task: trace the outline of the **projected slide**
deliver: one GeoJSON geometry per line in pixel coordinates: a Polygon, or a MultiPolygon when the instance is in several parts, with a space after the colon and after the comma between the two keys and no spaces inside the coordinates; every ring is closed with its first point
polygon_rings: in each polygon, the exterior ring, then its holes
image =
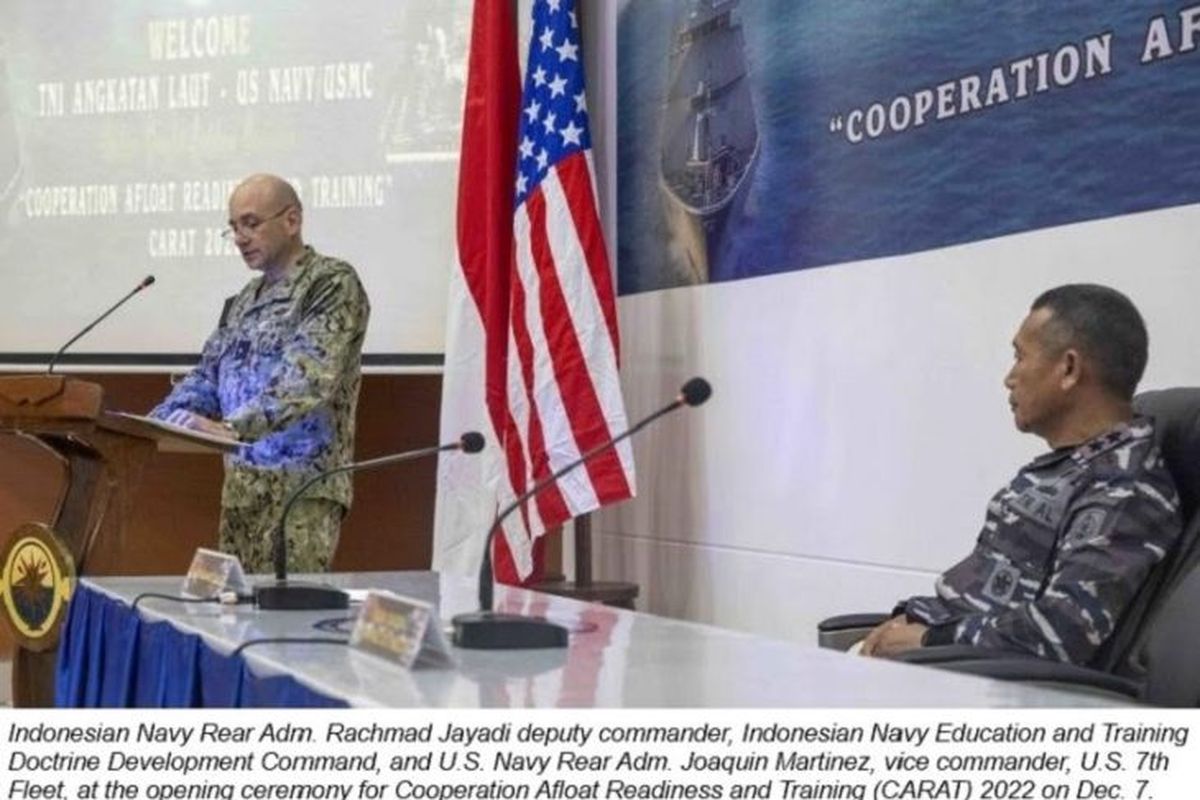
{"type": "Polygon", "coordinates": [[[359,270],[374,307],[365,351],[376,364],[437,364],[442,350],[447,275],[454,259],[454,204],[470,0],[361,0],[344,4],[315,0],[97,0],[67,5],[39,0],[6,0],[0,4],[0,362],[34,364],[151,273],[158,281],[72,349],[79,363],[129,364],[186,361],[217,323],[223,301],[252,277],[232,244],[221,238],[229,192],[243,176],[257,172],[276,172],[295,183],[305,208],[304,239],[321,252],[346,259],[359,270]]]}

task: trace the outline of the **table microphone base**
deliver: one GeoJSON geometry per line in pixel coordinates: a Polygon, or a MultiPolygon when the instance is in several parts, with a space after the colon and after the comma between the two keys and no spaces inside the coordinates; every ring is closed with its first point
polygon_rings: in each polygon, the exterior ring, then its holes
{"type": "Polygon", "coordinates": [[[518,615],[482,611],[457,615],[452,619],[453,631],[452,641],[455,646],[468,649],[533,649],[566,647],[568,640],[568,632],[566,628],[541,618],[526,617],[518,615]]]}
{"type": "Polygon", "coordinates": [[[349,608],[349,597],[347,593],[330,585],[307,582],[283,580],[268,584],[260,584],[254,588],[255,603],[258,608],[266,610],[337,610],[349,608]]]}

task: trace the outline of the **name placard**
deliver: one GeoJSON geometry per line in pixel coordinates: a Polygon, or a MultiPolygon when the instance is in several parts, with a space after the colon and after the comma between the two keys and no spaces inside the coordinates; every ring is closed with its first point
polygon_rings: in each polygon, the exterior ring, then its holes
{"type": "Polygon", "coordinates": [[[241,593],[247,589],[243,570],[237,557],[205,548],[198,548],[194,556],[184,580],[182,591],[186,594],[197,597],[213,597],[225,591],[231,591],[241,593]]]}
{"type": "Polygon", "coordinates": [[[371,590],[366,596],[351,634],[350,647],[393,661],[408,670],[419,660],[423,663],[436,664],[450,663],[449,652],[438,625],[433,606],[426,602],[385,591],[371,590]]]}

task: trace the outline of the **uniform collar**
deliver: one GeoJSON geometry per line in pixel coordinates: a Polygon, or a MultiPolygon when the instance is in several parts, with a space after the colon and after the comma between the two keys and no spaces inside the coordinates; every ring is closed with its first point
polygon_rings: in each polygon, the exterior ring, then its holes
{"type": "Polygon", "coordinates": [[[250,308],[269,303],[291,298],[295,288],[300,279],[315,259],[316,255],[311,245],[305,245],[299,259],[285,272],[284,276],[274,283],[266,283],[265,279],[261,274],[252,282],[253,290],[250,308]]]}
{"type": "Polygon", "coordinates": [[[1083,464],[1112,449],[1142,439],[1153,438],[1153,423],[1150,418],[1138,415],[1126,422],[1122,422],[1080,444],[1058,448],[1036,458],[1028,465],[1036,470],[1070,458],[1078,464],[1083,464]]]}

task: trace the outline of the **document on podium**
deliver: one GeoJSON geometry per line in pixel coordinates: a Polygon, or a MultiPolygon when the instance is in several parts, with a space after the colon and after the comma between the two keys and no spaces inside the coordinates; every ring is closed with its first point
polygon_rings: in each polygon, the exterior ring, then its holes
{"type": "Polygon", "coordinates": [[[240,440],[233,439],[196,430],[152,417],[124,412],[109,411],[108,416],[131,421],[139,425],[148,426],[167,435],[159,439],[159,450],[163,452],[197,453],[217,450],[228,453],[236,452],[243,444],[240,440]]]}

